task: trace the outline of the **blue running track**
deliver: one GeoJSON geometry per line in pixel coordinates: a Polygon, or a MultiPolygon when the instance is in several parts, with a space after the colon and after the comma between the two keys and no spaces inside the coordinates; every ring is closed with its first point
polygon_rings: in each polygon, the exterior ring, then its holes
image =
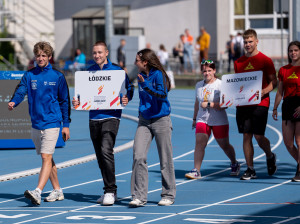
{"type": "MultiPolygon", "coordinates": [[[[194,90],[172,90],[169,95],[172,108],[173,136],[173,149],[177,188],[177,197],[174,205],[165,207],[156,205],[160,199],[161,183],[159,162],[155,142],[151,146],[148,156],[149,176],[149,182],[148,203],[143,207],[129,209],[128,204],[130,200],[130,184],[132,160],[132,143],[137,125],[136,121],[138,104],[138,92],[122,113],[129,116],[122,118],[116,144],[116,148],[122,148],[126,144],[129,149],[116,153],[116,171],[118,190],[118,200],[115,205],[107,207],[97,205],[96,201],[102,193],[103,181],[96,160],[92,159],[88,162],[80,163],[73,166],[66,166],[58,171],[60,183],[65,195],[65,200],[51,203],[44,202],[39,206],[33,206],[24,198],[23,194],[26,189],[34,189],[38,181],[38,174],[7,181],[0,182],[0,223],[32,223],[55,224],[78,223],[82,224],[99,223],[117,223],[121,224],[134,223],[233,223],[300,223],[300,183],[290,182],[296,171],[296,163],[288,153],[283,143],[281,128],[281,121],[275,122],[271,116],[271,112],[275,96],[273,92],[271,96],[271,104],[266,135],[271,142],[272,149],[277,155],[278,170],[273,177],[268,176],[265,156],[254,140],[255,154],[255,160],[254,165],[257,173],[258,179],[247,181],[242,181],[237,177],[230,176],[230,162],[212,136],[208,144],[201,172],[203,177],[201,180],[188,180],[183,175],[193,168],[193,154],[195,139],[194,130],[191,130],[194,100],[194,90]]],[[[54,157],[57,165],[71,160],[85,158],[94,153],[88,130],[88,113],[83,111],[76,111],[72,110],[71,138],[64,148],[57,148],[54,157]]],[[[0,178],[8,174],[37,168],[41,167],[41,160],[32,149],[22,150],[0,150],[0,178]]],[[[242,147],[242,135],[238,134],[235,119],[235,107],[227,110],[230,123],[230,140],[236,151],[237,157],[242,164],[240,176],[246,168],[242,147]]],[[[51,190],[51,184],[47,183],[42,196],[45,197],[51,190]]]]}

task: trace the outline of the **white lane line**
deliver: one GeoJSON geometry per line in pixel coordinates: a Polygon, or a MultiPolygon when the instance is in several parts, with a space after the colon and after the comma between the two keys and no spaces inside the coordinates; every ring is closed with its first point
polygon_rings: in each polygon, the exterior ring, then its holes
{"type": "MultiPolygon", "coordinates": [[[[198,208],[179,213],[177,214],[185,214],[185,213],[193,211],[198,210],[216,205],[218,205],[222,203],[227,202],[241,198],[254,194],[262,192],[273,188],[278,187],[287,183],[291,182],[290,180],[279,184],[266,188],[247,194],[239,196],[234,198],[219,202],[209,205],[198,208]]],[[[276,144],[271,148],[272,151],[276,149],[281,143],[283,138],[281,133],[274,127],[268,124],[267,123],[267,127],[273,130],[278,136],[278,140],[276,144]]],[[[170,215],[172,216],[163,217],[156,219],[155,219],[140,223],[140,224],[144,224],[168,218],[175,216],[176,215],[170,215]]],[[[225,171],[231,169],[229,168],[224,170],[223,170],[207,175],[202,177],[202,179],[206,177],[214,175],[225,171]]],[[[254,158],[255,161],[260,158],[266,155],[265,154],[265,153],[262,154],[254,158]]],[[[178,184],[177,185],[185,184],[187,182],[183,182],[178,184]]],[[[230,114],[231,117],[236,116],[231,114],[230,114]]],[[[195,181],[195,179],[191,180],[189,182],[195,181]]],[[[241,164],[242,165],[245,163],[241,164]]]]}
{"type": "Polygon", "coordinates": [[[300,216],[298,216],[291,218],[286,218],[288,219],[278,222],[272,224],[280,224],[289,222],[293,220],[300,219],[300,216]]]}
{"type": "Polygon", "coordinates": [[[138,224],[144,224],[154,222],[165,219],[180,215],[195,211],[210,207],[222,204],[223,203],[231,201],[242,198],[252,195],[269,190],[283,185],[288,183],[292,181],[289,181],[291,180],[283,182],[279,184],[278,184],[256,191],[246,194],[229,199],[218,202],[208,205],[192,209],[184,211],[185,212],[179,212],[179,213],[167,216],[154,219],[146,221],[147,222],[141,222],[138,224]]]}
{"type": "MultiPolygon", "coordinates": [[[[46,218],[63,214],[68,213],[66,212],[63,212],[59,213],[37,218],[30,220],[26,220],[22,222],[16,223],[16,224],[29,222],[46,218]]],[[[274,128],[272,129],[277,131],[275,132],[281,136],[280,141],[279,140],[272,149],[273,151],[279,145],[282,140],[282,137],[279,131],[271,126],[270,127],[274,128]]],[[[79,211],[85,209],[95,207],[100,205],[95,204],[97,205],[93,205],[80,208],[73,210],[73,211],[79,211]]],[[[174,160],[180,158],[181,158],[194,152],[194,150],[192,150],[188,152],[174,158],[173,157],[174,160]]],[[[204,176],[205,177],[206,177],[230,170],[228,169],[230,168],[223,170],[204,176]]],[[[180,115],[172,114],[170,115],[177,117],[181,117],[187,120],[191,120],[191,118],[184,117],[180,115]]],[[[176,185],[180,185],[185,184],[196,180],[187,180],[187,181],[176,184],[176,185]]],[[[131,173],[133,171],[129,171],[124,173],[116,175],[117,176],[119,176],[131,173]]],[[[161,188],[147,192],[150,193],[152,193],[161,190],[161,188]]],[[[214,139],[213,136],[212,136],[209,141],[208,144],[210,144],[213,140],[214,139]]],[[[159,163],[157,163],[149,166],[149,168],[155,166],[159,165],[159,163]]],[[[120,200],[129,198],[132,196],[128,196],[123,198],[120,200]]],[[[260,158],[259,156],[255,158],[253,159],[260,158]]],[[[98,181],[96,180],[94,181],[89,181],[92,182],[98,181]]],[[[72,209],[71,211],[67,211],[69,212],[72,212],[72,209]]],[[[287,181],[287,183],[289,182],[291,181],[287,181]]],[[[70,188],[72,187],[67,187],[70,188]]],[[[65,189],[67,188],[62,188],[65,189]]]]}
{"type": "MultiPolygon", "coordinates": [[[[25,223],[34,221],[42,219],[60,215],[65,214],[69,212],[78,211],[85,209],[95,207],[100,205],[97,204],[95,205],[93,205],[80,208],[73,210],[50,215],[36,218],[35,219],[27,220],[21,222],[15,223],[18,224],[25,223]]],[[[101,180],[103,179],[97,179],[99,180],[95,180],[71,186],[62,188],[62,189],[66,189],[71,188],[75,186],[79,186],[94,182],[101,180]]],[[[175,160],[181,158],[194,152],[194,148],[193,150],[178,156],[172,159],[175,160]]],[[[127,171],[127,172],[116,175],[116,177],[131,173],[133,172],[131,171],[127,171]]],[[[160,165],[160,163],[156,163],[149,166],[147,167],[150,168],[159,165],[160,165]]],[[[210,144],[214,139],[214,137],[213,136],[209,139],[208,144],[210,144]]],[[[161,188],[147,192],[150,193],[155,192],[161,190],[161,188]]],[[[121,200],[128,199],[126,198],[131,198],[131,195],[120,199],[121,200]]],[[[188,183],[190,182],[189,180],[184,183],[188,183]]],[[[192,118],[187,118],[190,119],[192,118]]],[[[13,198],[12,200],[14,200],[13,198]]]]}

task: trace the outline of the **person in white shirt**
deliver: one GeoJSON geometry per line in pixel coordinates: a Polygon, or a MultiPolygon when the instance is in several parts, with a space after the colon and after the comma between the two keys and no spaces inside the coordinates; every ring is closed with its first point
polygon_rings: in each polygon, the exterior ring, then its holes
{"type": "Polygon", "coordinates": [[[194,114],[192,127],[196,129],[196,144],[194,154],[194,168],[190,172],[185,174],[185,177],[192,179],[200,179],[201,175],[200,170],[205,153],[205,149],[212,131],[217,142],[230,160],[231,162],[231,175],[238,176],[240,171],[240,165],[236,159],[234,148],[229,141],[229,125],[227,115],[225,109],[220,107],[220,93],[221,81],[215,75],[216,71],[216,67],[214,62],[210,60],[201,61],[201,69],[204,79],[196,84],[196,97],[194,107],[194,114]]]}
{"type": "Polygon", "coordinates": [[[167,51],[166,50],[164,45],[162,44],[160,44],[159,49],[159,51],[157,53],[157,57],[159,58],[160,62],[163,66],[165,70],[169,70],[167,69],[168,65],[168,62],[169,56],[167,51]]]}
{"type": "Polygon", "coordinates": [[[238,32],[236,36],[232,39],[231,46],[231,51],[234,62],[236,60],[245,54],[244,51],[244,40],[242,34],[243,33],[238,32]]]}

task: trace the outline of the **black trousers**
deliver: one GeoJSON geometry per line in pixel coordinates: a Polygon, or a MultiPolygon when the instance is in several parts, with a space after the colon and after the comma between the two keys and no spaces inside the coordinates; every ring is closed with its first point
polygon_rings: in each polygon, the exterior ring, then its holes
{"type": "Polygon", "coordinates": [[[118,132],[120,120],[113,118],[102,120],[89,120],[90,133],[97,159],[99,168],[100,168],[104,184],[104,193],[116,193],[117,190],[115,174],[115,166],[113,150],[115,144],[115,140],[118,132]]]}

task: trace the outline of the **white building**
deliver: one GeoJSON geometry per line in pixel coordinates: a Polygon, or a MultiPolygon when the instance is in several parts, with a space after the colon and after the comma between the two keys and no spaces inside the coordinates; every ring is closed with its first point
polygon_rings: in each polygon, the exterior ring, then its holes
{"type": "MultiPolygon", "coordinates": [[[[32,50],[35,43],[39,41],[46,41],[53,45],[55,44],[54,35],[54,0],[32,0],[28,1],[22,0],[0,0],[0,17],[1,31],[3,31],[6,25],[8,32],[13,35],[9,39],[14,45],[19,59],[23,65],[27,65],[29,61],[33,56],[32,50]]],[[[5,39],[1,39],[0,37],[0,41],[8,41],[5,39]]]]}
{"type": "MultiPolygon", "coordinates": [[[[112,0],[113,4],[114,29],[115,35],[144,35],[146,41],[154,50],[158,50],[159,44],[164,44],[167,50],[171,53],[173,46],[179,41],[179,36],[187,27],[196,40],[199,35],[200,26],[204,26],[211,37],[211,45],[209,55],[212,59],[220,59],[221,53],[225,51],[225,46],[230,34],[250,28],[256,29],[259,40],[259,50],[274,59],[280,58],[283,54],[286,58],[286,49],[289,41],[300,38],[300,0],[153,0],[149,1],[135,0],[112,0]],[[281,20],[284,24],[281,30],[281,20]],[[281,11],[280,2],[282,6],[281,11]]],[[[80,48],[91,60],[91,45],[98,40],[105,40],[105,0],[33,0],[29,1],[21,0],[10,0],[5,2],[7,7],[15,12],[16,24],[22,24],[18,27],[10,26],[10,33],[20,33],[28,47],[32,49],[34,43],[41,40],[47,40],[55,46],[55,59],[66,59],[71,57],[75,48],[80,48]],[[16,10],[17,4],[23,4],[23,8],[16,10]]]]}

